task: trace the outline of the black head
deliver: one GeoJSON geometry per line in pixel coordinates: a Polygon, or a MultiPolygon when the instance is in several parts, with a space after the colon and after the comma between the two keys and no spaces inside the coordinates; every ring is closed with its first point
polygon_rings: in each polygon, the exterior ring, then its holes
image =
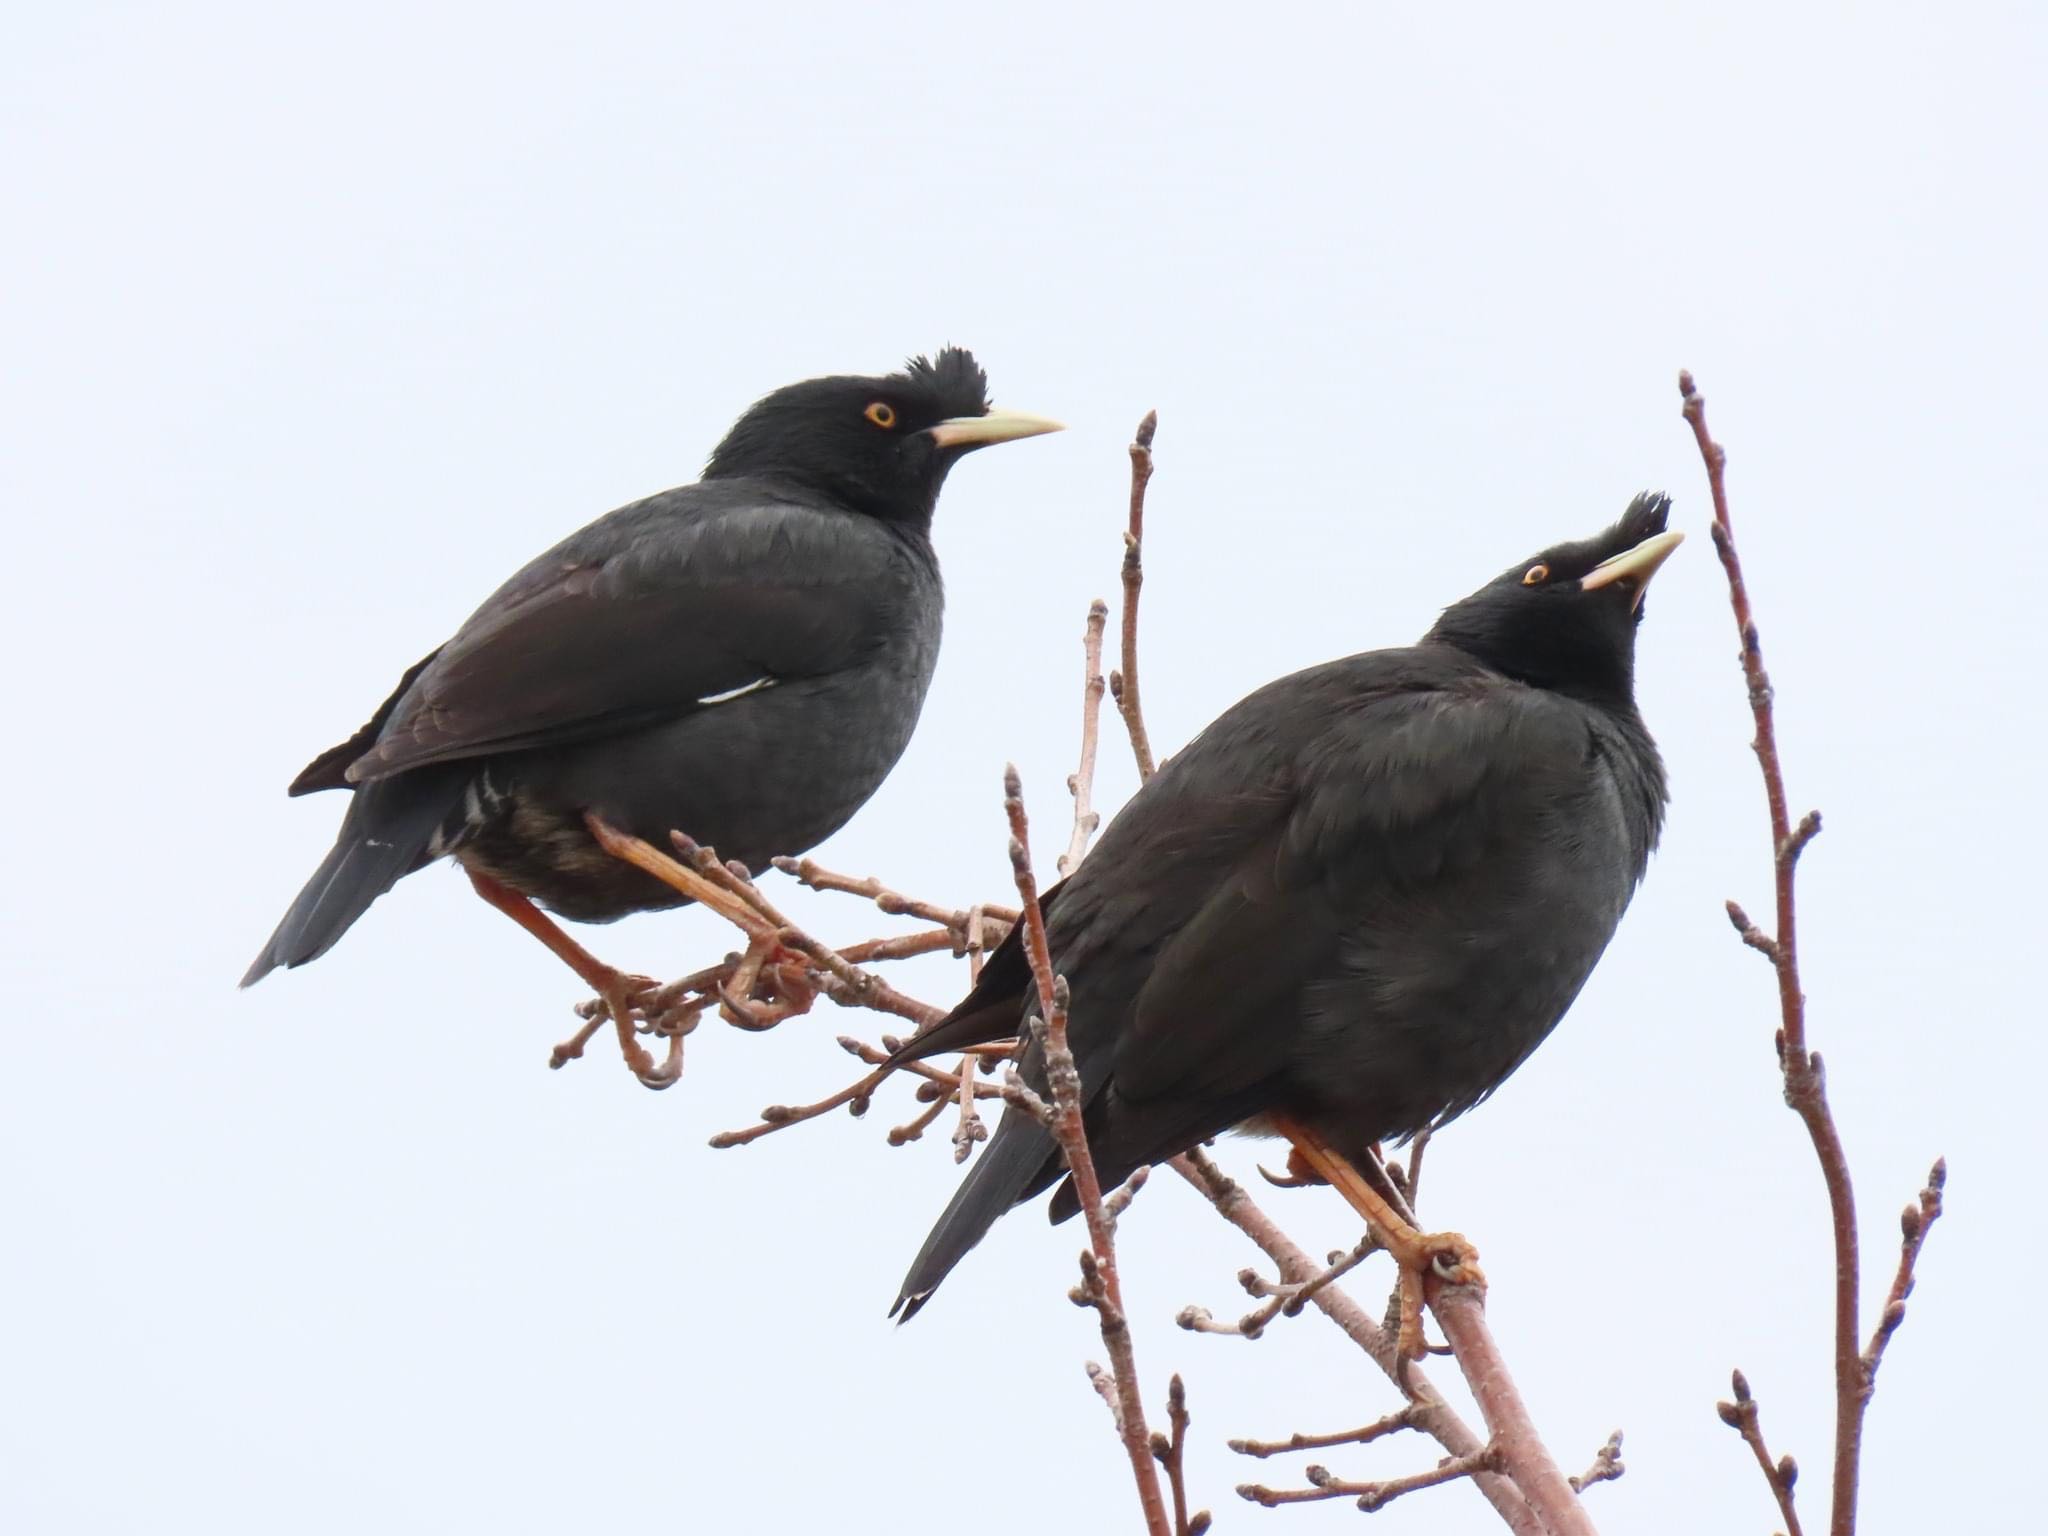
{"type": "Polygon", "coordinates": [[[957,460],[977,447],[1060,430],[1058,422],[990,409],[985,373],[967,350],[948,346],[931,359],[915,357],[898,373],[877,377],[837,376],[810,380],[777,390],[747,410],[714,452],[703,475],[706,479],[761,475],[798,481],[866,514],[893,521],[928,524],[947,472],[957,460]]]}
{"type": "Polygon", "coordinates": [[[1683,539],[1682,533],[1666,531],[1670,502],[1664,494],[1639,494],[1616,523],[1591,539],[1552,547],[1513,567],[1443,613],[1426,639],[1456,646],[1517,680],[1606,704],[1632,706],[1635,639],[1650,578],[1683,539]]]}

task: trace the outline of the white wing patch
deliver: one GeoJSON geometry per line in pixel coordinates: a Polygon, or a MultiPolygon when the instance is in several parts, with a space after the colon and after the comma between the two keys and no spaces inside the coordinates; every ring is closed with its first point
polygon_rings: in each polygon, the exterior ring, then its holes
{"type": "Polygon", "coordinates": [[[701,706],[710,706],[724,703],[773,686],[776,681],[773,677],[763,676],[739,687],[699,698],[696,702],[701,706]]]}

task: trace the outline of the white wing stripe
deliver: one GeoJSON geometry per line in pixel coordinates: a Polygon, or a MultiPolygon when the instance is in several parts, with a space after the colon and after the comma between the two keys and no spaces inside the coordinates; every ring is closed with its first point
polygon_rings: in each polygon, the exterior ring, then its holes
{"type": "Polygon", "coordinates": [[[763,676],[739,687],[699,698],[697,702],[701,707],[724,703],[763,689],[773,686],[776,680],[772,677],[763,676]]]}

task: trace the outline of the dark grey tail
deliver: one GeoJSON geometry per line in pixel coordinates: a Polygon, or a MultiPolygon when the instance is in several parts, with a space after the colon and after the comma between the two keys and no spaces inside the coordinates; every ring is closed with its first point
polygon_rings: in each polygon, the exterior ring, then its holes
{"type": "Polygon", "coordinates": [[[363,913],[401,878],[428,860],[429,843],[460,802],[465,776],[456,764],[441,770],[418,770],[356,789],[332,850],[307,882],[239,984],[247,988],[278,967],[298,967],[323,955],[363,913]]]}
{"type": "Polygon", "coordinates": [[[998,1129],[933,1228],[908,1273],[890,1313],[904,1323],[917,1314],[944,1279],[1007,1210],[1045,1188],[1064,1168],[1050,1135],[1027,1114],[1011,1106],[1005,1109],[998,1129]]]}

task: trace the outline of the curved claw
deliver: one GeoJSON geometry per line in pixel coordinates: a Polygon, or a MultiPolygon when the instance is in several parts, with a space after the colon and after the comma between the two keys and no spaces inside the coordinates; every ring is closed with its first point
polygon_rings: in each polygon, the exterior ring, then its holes
{"type": "Polygon", "coordinates": [[[1285,1189],[1311,1187],[1325,1182],[1316,1176],[1302,1176],[1292,1171],[1284,1175],[1276,1174],[1262,1164],[1256,1165],[1261,1176],[1272,1186],[1285,1189]]]}
{"type": "Polygon", "coordinates": [[[650,1070],[634,1069],[636,1079],[650,1091],[664,1091],[680,1080],[682,1069],[682,1035],[670,1036],[670,1047],[661,1065],[650,1070]]]}
{"type": "Polygon", "coordinates": [[[1419,1246],[1434,1274],[1445,1283],[1485,1288],[1486,1282],[1483,1271],[1477,1263],[1478,1251],[1472,1243],[1457,1233],[1430,1233],[1419,1235],[1419,1246]]]}

